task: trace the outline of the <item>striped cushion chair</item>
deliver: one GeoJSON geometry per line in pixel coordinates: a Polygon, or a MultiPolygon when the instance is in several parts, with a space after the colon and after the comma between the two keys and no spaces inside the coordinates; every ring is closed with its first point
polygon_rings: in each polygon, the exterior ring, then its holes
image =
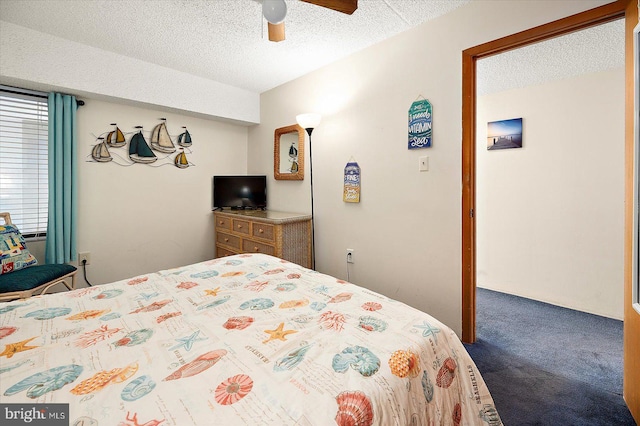
{"type": "Polygon", "coordinates": [[[0,301],[4,301],[21,298],[28,298],[37,293],[43,294],[53,286],[62,283],[70,290],[75,289],[75,275],[78,268],[65,264],[50,264],[38,265],[36,260],[27,248],[23,237],[17,228],[11,223],[10,213],[0,213],[0,217],[5,223],[0,225],[0,301]]]}

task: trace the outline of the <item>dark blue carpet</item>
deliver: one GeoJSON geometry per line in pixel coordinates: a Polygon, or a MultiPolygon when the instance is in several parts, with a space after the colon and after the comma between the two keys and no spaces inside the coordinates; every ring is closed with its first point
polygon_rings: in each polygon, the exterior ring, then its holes
{"type": "Polygon", "coordinates": [[[631,426],[636,425],[622,397],[623,335],[622,322],[503,293],[477,288],[477,342],[472,345],[465,345],[488,386],[502,420],[506,426],[534,425],[592,426],[601,425],[631,426]]]}

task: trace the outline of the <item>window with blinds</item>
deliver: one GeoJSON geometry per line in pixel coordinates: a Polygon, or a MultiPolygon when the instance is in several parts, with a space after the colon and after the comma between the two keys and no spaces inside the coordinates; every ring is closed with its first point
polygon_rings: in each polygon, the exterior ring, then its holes
{"type": "Polygon", "coordinates": [[[10,212],[12,221],[26,238],[45,236],[47,228],[48,192],[48,112],[47,99],[41,96],[10,92],[0,89],[0,212],[10,212]]]}

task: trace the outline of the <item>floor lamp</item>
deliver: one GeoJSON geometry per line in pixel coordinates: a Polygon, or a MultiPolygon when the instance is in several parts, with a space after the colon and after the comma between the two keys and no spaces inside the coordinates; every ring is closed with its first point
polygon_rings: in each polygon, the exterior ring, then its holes
{"type": "Polygon", "coordinates": [[[315,227],[314,204],[313,175],[312,145],[311,139],[311,135],[313,131],[319,124],[321,120],[321,116],[316,113],[308,113],[304,114],[296,115],[296,120],[299,125],[304,128],[309,136],[309,154],[311,198],[312,231],[312,269],[315,270],[315,227]]]}

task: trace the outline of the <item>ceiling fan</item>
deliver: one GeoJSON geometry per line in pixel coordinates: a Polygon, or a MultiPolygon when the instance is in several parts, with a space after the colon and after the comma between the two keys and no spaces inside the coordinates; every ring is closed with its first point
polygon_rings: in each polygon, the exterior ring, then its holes
{"type": "MultiPolygon", "coordinates": [[[[264,17],[268,22],[268,37],[270,41],[277,42],[285,40],[284,20],[287,10],[285,0],[262,0],[262,12],[264,17]]],[[[343,13],[352,15],[357,8],[357,0],[301,0],[301,1],[334,10],[343,13]]]]}

